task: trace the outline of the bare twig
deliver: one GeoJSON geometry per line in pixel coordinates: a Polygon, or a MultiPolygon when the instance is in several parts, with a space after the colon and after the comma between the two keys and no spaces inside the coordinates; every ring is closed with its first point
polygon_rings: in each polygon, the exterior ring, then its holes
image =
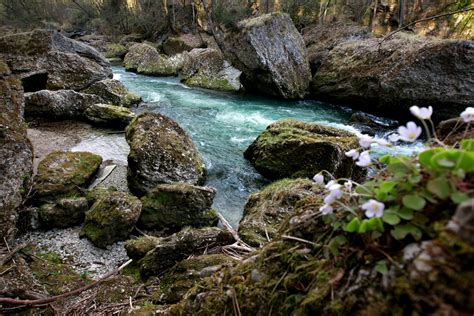
{"type": "Polygon", "coordinates": [[[20,244],[12,250],[10,251],[9,247],[7,246],[9,253],[1,260],[0,261],[0,267],[4,265],[13,258],[14,255],[21,250],[27,246],[27,244],[20,244]]]}
{"type": "Polygon", "coordinates": [[[282,239],[291,240],[306,243],[314,246],[318,246],[318,244],[311,241],[296,237],[287,235],[281,235],[282,239]]]}
{"type": "Polygon", "coordinates": [[[125,263],[116,269],[106,274],[98,280],[88,285],[72,291],[58,295],[43,299],[29,300],[24,300],[8,298],[4,298],[0,297],[0,304],[21,305],[28,306],[49,304],[49,303],[71,296],[79,294],[92,288],[98,285],[106,280],[123,269],[132,262],[132,258],[125,263]]]}

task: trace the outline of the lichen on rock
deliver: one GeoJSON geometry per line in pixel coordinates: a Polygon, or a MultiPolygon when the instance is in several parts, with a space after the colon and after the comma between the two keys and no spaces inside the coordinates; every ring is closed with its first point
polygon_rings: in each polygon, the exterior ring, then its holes
{"type": "Polygon", "coordinates": [[[96,124],[99,124],[104,126],[124,128],[137,116],[127,108],[110,104],[93,104],[84,111],[83,116],[86,120],[96,124]]]}
{"type": "Polygon", "coordinates": [[[119,106],[127,107],[131,107],[137,105],[141,102],[141,97],[136,95],[128,90],[119,80],[110,79],[106,79],[97,82],[92,85],[83,91],[85,93],[94,94],[100,97],[106,103],[110,103],[119,106]]]}

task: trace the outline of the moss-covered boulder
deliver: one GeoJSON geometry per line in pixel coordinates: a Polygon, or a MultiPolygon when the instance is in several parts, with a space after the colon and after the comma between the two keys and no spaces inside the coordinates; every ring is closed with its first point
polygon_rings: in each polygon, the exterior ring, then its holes
{"type": "Polygon", "coordinates": [[[196,48],[202,48],[206,47],[206,44],[201,37],[197,34],[183,34],[173,37],[168,37],[163,43],[163,52],[169,56],[172,56],[183,52],[190,51],[196,48]]]}
{"type": "Polygon", "coordinates": [[[167,117],[157,113],[143,113],[136,118],[126,129],[126,139],[130,147],[130,152],[128,158],[128,173],[127,178],[130,190],[136,195],[141,196],[145,194],[159,184],[166,183],[182,182],[196,185],[204,183],[205,175],[204,162],[188,134],[174,121],[167,117]]]}
{"type": "Polygon", "coordinates": [[[128,89],[118,80],[110,79],[106,79],[97,82],[92,85],[83,91],[85,93],[98,95],[105,103],[115,104],[114,105],[126,107],[131,107],[140,103],[142,99],[137,95],[128,91],[128,89]]]}
{"type": "Polygon", "coordinates": [[[208,187],[200,187],[185,183],[180,183],[176,184],[162,184],[157,186],[150,191],[141,199],[143,206],[142,212],[137,226],[150,230],[159,230],[168,229],[175,230],[186,226],[199,227],[216,225],[218,220],[216,212],[211,209],[216,190],[208,187]]]}
{"type": "Polygon", "coordinates": [[[122,128],[124,128],[137,116],[127,108],[110,104],[93,104],[84,111],[83,115],[86,120],[95,124],[103,125],[113,127],[111,126],[122,128]]]}
{"type": "Polygon", "coordinates": [[[105,57],[109,59],[113,59],[117,58],[118,59],[123,60],[128,51],[128,49],[126,46],[119,43],[108,43],[105,47],[105,57]]]}
{"type": "Polygon", "coordinates": [[[157,246],[161,239],[160,238],[148,235],[144,235],[134,239],[127,240],[125,247],[127,254],[131,259],[135,259],[137,260],[143,258],[146,254],[157,246]]]}
{"type": "Polygon", "coordinates": [[[73,226],[80,224],[83,222],[85,214],[89,207],[86,197],[73,197],[69,198],[59,199],[57,203],[50,203],[41,205],[38,212],[41,223],[42,226],[46,228],[61,228],[73,226]]]}
{"type": "Polygon", "coordinates": [[[73,196],[80,196],[90,182],[102,163],[102,157],[88,152],[65,152],[57,151],[48,155],[39,163],[34,185],[35,199],[48,202],[55,201],[58,197],[73,196]]]}
{"type": "Polygon", "coordinates": [[[192,229],[185,229],[168,237],[160,238],[155,248],[147,253],[144,258],[139,261],[140,267],[140,272],[143,278],[147,278],[154,275],[159,275],[167,269],[173,266],[178,262],[192,255],[202,254],[206,248],[209,254],[213,247],[222,246],[230,244],[234,241],[231,233],[216,227],[208,227],[210,228],[192,229]]]}
{"type": "Polygon", "coordinates": [[[153,292],[152,299],[155,303],[164,304],[171,304],[179,302],[183,298],[187,291],[193,287],[197,281],[198,281],[202,278],[212,275],[222,269],[223,267],[232,265],[236,260],[228,256],[221,254],[214,254],[210,255],[204,255],[190,258],[180,262],[166,273],[160,282],[158,290],[153,292]]]}
{"type": "Polygon", "coordinates": [[[88,238],[95,246],[103,248],[117,241],[124,240],[127,238],[134,227],[140,215],[141,209],[141,203],[139,199],[129,194],[122,192],[112,192],[100,197],[86,214],[85,222],[80,235],[88,238]]]}
{"type": "Polygon", "coordinates": [[[255,90],[268,94],[288,99],[303,98],[307,92],[311,76],[309,64],[303,39],[293,23],[289,15],[280,13],[272,13],[240,21],[235,29],[227,33],[222,43],[224,55],[235,67],[243,72],[242,83],[247,90],[255,90]]]}
{"type": "Polygon", "coordinates": [[[209,89],[234,92],[238,91],[242,88],[240,80],[241,71],[233,67],[224,59],[220,51],[213,49],[194,49],[188,53],[189,58],[186,59],[180,72],[181,80],[187,85],[209,89]]]}
{"type": "Polygon", "coordinates": [[[240,222],[238,232],[243,241],[254,247],[259,247],[270,242],[273,238],[277,237],[282,222],[289,216],[294,213],[298,206],[309,204],[320,204],[325,191],[322,187],[307,179],[298,179],[292,180],[284,179],[271,184],[266,187],[261,191],[250,195],[244,207],[243,219],[240,222]]]}
{"type": "Polygon", "coordinates": [[[137,43],[130,47],[129,50],[124,59],[124,66],[126,70],[147,75],[160,76],[174,76],[178,74],[179,67],[180,63],[175,59],[171,59],[166,56],[162,55],[152,46],[145,43],[137,43]]]}
{"type": "Polygon", "coordinates": [[[270,179],[293,178],[310,178],[322,170],[327,170],[336,178],[343,177],[357,179],[361,177],[362,170],[356,166],[351,158],[346,157],[344,153],[351,149],[358,148],[358,138],[352,133],[339,129],[318,124],[311,124],[293,120],[283,120],[272,124],[248,147],[244,154],[245,158],[249,160],[261,174],[270,179]]]}
{"type": "Polygon", "coordinates": [[[0,59],[0,235],[10,242],[16,234],[16,224],[18,217],[17,209],[21,204],[23,200],[23,195],[27,193],[29,189],[29,180],[33,172],[33,149],[31,144],[27,137],[26,128],[23,117],[24,109],[24,102],[23,89],[20,81],[12,76],[9,67],[0,59]]]}

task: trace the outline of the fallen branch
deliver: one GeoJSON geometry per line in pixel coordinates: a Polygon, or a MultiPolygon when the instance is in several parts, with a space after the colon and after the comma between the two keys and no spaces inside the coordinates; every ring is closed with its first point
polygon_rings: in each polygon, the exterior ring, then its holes
{"type": "Polygon", "coordinates": [[[0,298],[0,304],[21,305],[27,306],[48,304],[60,299],[79,294],[92,288],[98,285],[106,280],[123,269],[132,262],[132,258],[125,263],[116,269],[106,274],[98,280],[88,285],[72,291],[58,295],[43,299],[29,300],[23,300],[8,298],[0,298]]]}
{"type": "Polygon", "coordinates": [[[382,44],[382,43],[391,37],[395,34],[409,27],[418,23],[430,20],[448,16],[456,14],[470,11],[474,10],[474,7],[468,7],[470,8],[466,8],[459,10],[447,13],[432,16],[414,21],[402,27],[401,27],[385,36],[378,44],[379,48],[382,44]]]}
{"type": "Polygon", "coordinates": [[[9,249],[9,252],[4,258],[0,260],[0,267],[1,267],[10,261],[16,253],[20,251],[28,245],[26,244],[20,244],[12,250],[10,251],[9,249]]]}

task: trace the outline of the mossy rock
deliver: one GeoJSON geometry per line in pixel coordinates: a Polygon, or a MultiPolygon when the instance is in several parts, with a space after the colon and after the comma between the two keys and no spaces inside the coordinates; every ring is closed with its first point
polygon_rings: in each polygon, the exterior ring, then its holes
{"type": "Polygon", "coordinates": [[[110,104],[93,104],[86,109],[83,114],[86,119],[92,123],[97,124],[113,127],[125,128],[136,116],[135,114],[125,107],[117,106],[110,104]]]}
{"type": "Polygon", "coordinates": [[[355,165],[354,161],[350,158],[346,157],[344,153],[348,150],[358,148],[358,138],[353,134],[344,130],[317,124],[311,124],[289,119],[276,122],[268,126],[266,130],[247,148],[244,155],[262,175],[272,180],[284,178],[311,178],[319,172],[325,170],[329,172],[336,178],[351,178],[355,180],[360,179],[364,174],[363,170],[355,165]]]}
{"type": "Polygon", "coordinates": [[[143,113],[136,118],[126,129],[126,139],[130,147],[130,152],[128,158],[128,173],[127,178],[130,191],[138,196],[142,196],[159,184],[181,182],[197,185],[202,184],[205,179],[205,172],[204,163],[201,156],[189,136],[176,122],[165,116],[157,113],[143,113]]]}
{"type": "Polygon", "coordinates": [[[294,213],[298,206],[306,204],[320,204],[325,193],[324,188],[307,179],[283,179],[267,186],[259,192],[250,195],[244,207],[243,219],[240,221],[238,233],[245,242],[252,246],[257,247],[263,246],[279,235],[280,227],[283,221],[289,216],[294,213]]]}
{"type": "Polygon", "coordinates": [[[113,187],[106,187],[98,186],[88,191],[85,197],[86,197],[88,204],[90,207],[102,196],[106,195],[111,192],[115,192],[118,191],[117,188],[113,187]]]}
{"type": "Polygon", "coordinates": [[[208,187],[199,187],[184,183],[177,184],[166,184],[158,185],[150,191],[141,199],[143,207],[138,226],[149,230],[178,229],[187,226],[199,227],[206,226],[213,226],[217,224],[217,213],[211,209],[216,190],[208,187]]]}
{"type": "Polygon", "coordinates": [[[42,226],[48,228],[53,228],[55,227],[62,228],[74,226],[82,223],[84,219],[85,213],[89,208],[87,200],[85,197],[74,197],[72,198],[65,198],[61,199],[55,204],[45,204],[39,207],[39,215],[42,226]]]}
{"type": "Polygon", "coordinates": [[[100,97],[104,102],[120,106],[127,107],[131,107],[140,103],[142,99],[139,96],[132,93],[119,81],[114,79],[107,79],[96,82],[84,91],[83,93],[94,94],[100,97]]]}
{"type": "Polygon", "coordinates": [[[141,203],[139,199],[129,194],[122,192],[111,192],[100,197],[86,214],[84,226],[81,232],[81,236],[87,237],[95,246],[103,248],[117,241],[124,240],[127,238],[134,227],[140,215],[141,209],[141,203]]]}
{"type": "Polygon", "coordinates": [[[234,242],[234,238],[230,232],[216,227],[209,227],[207,228],[195,229],[187,228],[177,233],[167,237],[161,238],[157,241],[155,248],[150,251],[139,261],[140,267],[140,272],[143,278],[147,278],[151,276],[159,275],[167,269],[173,266],[178,262],[192,255],[202,254],[204,249],[208,249],[208,253],[210,253],[210,247],[224,246],[234,242]]]}
{"type": "Polygon", "coordinates": [[[35,199],[43,201],[55,201],[58,197],[73,196],[79,196],[83,195],[83,190],[91,181],[93,177],[98,170],[102,162],[102,157],[88,152],[66,152],[56,151],[45,157],[39,164],[34,186],[35,195],[35,199]]]}
{"type": "Polygon", "coordinates": [[[132,259],[139,259],[143,258],[146,254],[157,246],[161,239],[157,237],[147,235],[145,236],[141,236],[137,238],[128,240],[125,245],[125,247],[128,256],[132,259]]]}
{"type": "Polygon", "coordinates": [[[163,52],[169,56],[172,56],[183,52],[190,51],[195,48],[202,48],[206,46],[206,44],[199,35],[187,34],[183,34],[176,37],[170,37],[163,42],[163,52]]]}
{"type": "Polygon", "coordinates": [[[122,60],[123,60],[128,51],[128,49],[126,46],[119,43],[110,43],[106,45],[106,48],[105,57],[110,59],[111,58],[118,58],[122,60]]]}

